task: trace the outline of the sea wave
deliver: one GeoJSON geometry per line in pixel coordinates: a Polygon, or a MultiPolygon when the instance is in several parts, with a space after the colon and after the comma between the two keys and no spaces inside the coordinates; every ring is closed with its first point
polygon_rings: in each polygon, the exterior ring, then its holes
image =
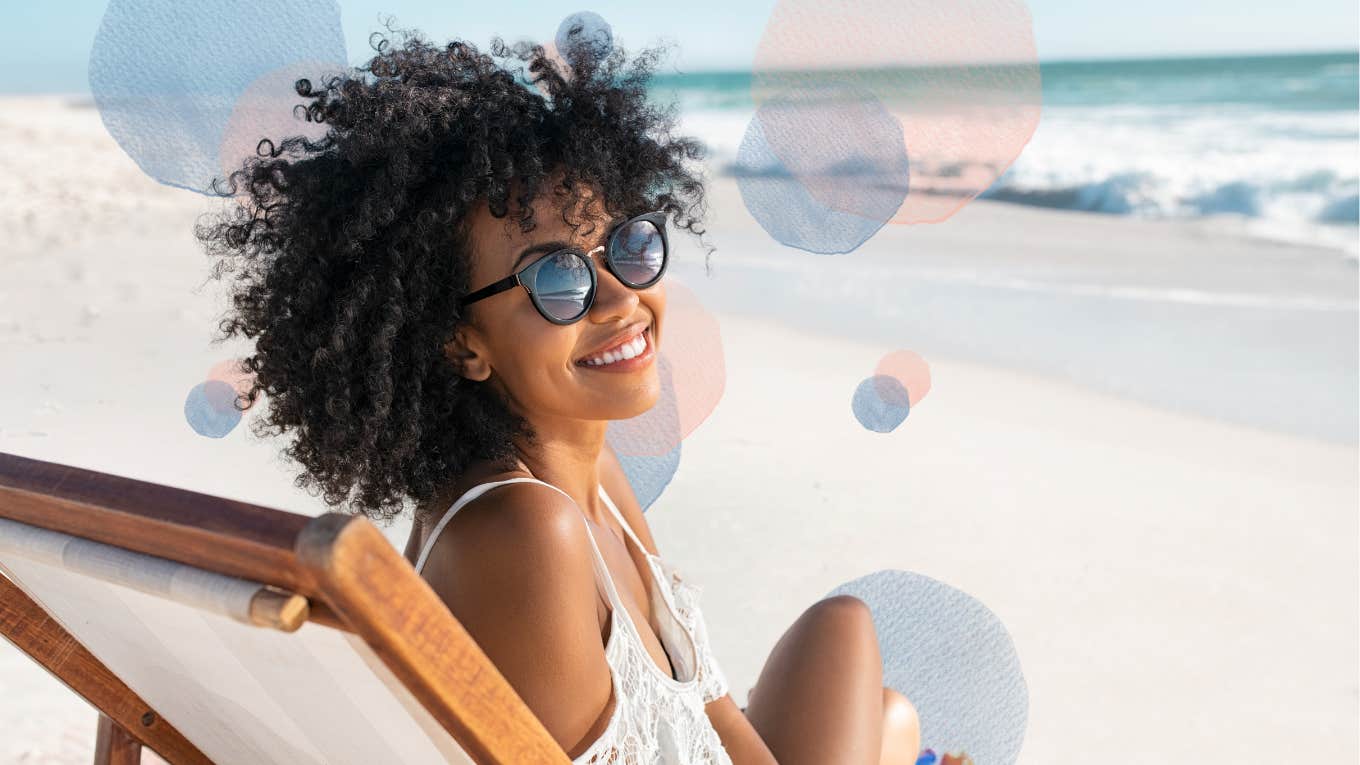
{"type": "MultiPolygon", "coordinates": [[[[1356,255],[1360,248],[1360,127],[1356,113],[1280,111],[1201,105],[1046,107],[1037,131],[1018,157],[980,197],[1042,207],[1149,218],[1206,218],[1251,236],[1324,246],[1356,255]]],[[[692,108],[681,112],[682,129],[704,141],[717,171],[731,175],[753,110],[692,108]]]]}
{"type": "Polygon", "coordinates": [[[1050,109],[1023,154],[982,196],[994,199],[1050,207],[1153,218],[1212,218],[1233,219],[1249,233],[1356,250],[1356,228],[1360,221],[1360,135],[1356,113],[1284,112],[1183,106],[1174,108],[1110,109],[1050,109]]]}

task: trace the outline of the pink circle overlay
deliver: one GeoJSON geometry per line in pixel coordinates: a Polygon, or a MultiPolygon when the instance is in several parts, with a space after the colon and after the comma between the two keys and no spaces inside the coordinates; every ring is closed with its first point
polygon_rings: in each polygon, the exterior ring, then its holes
{"type": "Polygon", "coordinates": [[[929,366],[925,359],[915,352],[907,350],[898,350],[889,353],[882,357],[874,368],[874,375],[882,375],[894,378],[907,390],[909,405],[913,407],[926,396],[931,387],[931,378],[929,366]]]}
{"type": "MultiPolygon", "coordinates": [[[[312,103],[312,99],[296,94],[295,81],[305,78],[310,81],[314,90],[320,90],[326,77],[340,73],[345,65],[307,59],[268,71],[251,81],[237,99],[223,131],[218,152],[218,163],[225,181],[231,172],[241,169],[248,159],[261,156],[257,153],[260,142],[267,138],[273,143],[275,152],[284,138],[300,135],[314,141],[324,138],[330,126],[323,122],[308,121],[304,114],[307,105],[312,103]]],[[[251,197],[247,188],[238,188],[236,198],[246,200],[251,197]]]]}
{"type": "MultiPolygon", "coordinates": [[[[901,122],[907,155],[911,162],[910,191],[889,222],[900,224],[943,222],[991,185],[1016,159],[1037,128],[1041,109],[1040,73],[1031,17],[1024,0],[777,0],[757,49],[753,65],[752,98],[757,107],[774,97],[819,90],[831,82],[849,83],[873,95],[901,122]]],[[[814,186],[807,189],[825,206],[851,213],[842,194],[822,193],[814,186]]],[[[779,156],[788,168],[798,168],[798,156],[779,156]]],[[[775,146],[776,154],[797,152],[797,147],[775,146]]]]}
{"type": "MultiPolygon", "coordinates": [[[[242,366],[244,359],[228,359],[215,364],[207,373],[204,381],[215,380],[220,381],[232,387],[236,392],[238,397],[245,397],[253,385],[254,375],[242,366]]],[[[251,405],[247,399],[238,398],[238,403],[243,406],[242,411],[249,409],[251,405]]]]}
{"type": "Polygon", "coordinates": [[[669,453],[713,412],[722,396],[725,384],[725,364],[718,322],[703,306],[696,294],[675,277],[668,275],[664,281],[667,303],[659,337],[657,362],[662,388],[657,404],[637,417],[612,422],[610,427],[611,443],[620,456],[663,456],[669,453]]]}
{"type": "MultiPolygon", "coordinates": [[[[569,82],[573,79],[574,69],[560,52],[554,41],[549,41],[542,44],[547,59],[554,65],[565,81],[569,82]]],[[[534,81],[533,86],[544,98],[551,98],[546,84],[534,81]]],[[[524,77],[534,77],[533,73],[528,72],[526,67],[524,77]]]]}

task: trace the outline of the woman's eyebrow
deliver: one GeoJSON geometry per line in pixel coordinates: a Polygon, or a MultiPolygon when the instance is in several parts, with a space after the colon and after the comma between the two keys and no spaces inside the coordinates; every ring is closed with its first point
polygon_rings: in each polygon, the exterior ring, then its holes
{"type": "MultiPolygon", "coordinates": [[[[512,265],[511,272],[517,271],[522,263],[527,257],[560,249],[571,247],[571,243],[557,240],[533,244],[521,251],[512,265]]],[[[607,228],[603,238],[607,241],[608,235],[620,225],[630,219],[630,216],[620,216],[612,221],[607,228]]]]}

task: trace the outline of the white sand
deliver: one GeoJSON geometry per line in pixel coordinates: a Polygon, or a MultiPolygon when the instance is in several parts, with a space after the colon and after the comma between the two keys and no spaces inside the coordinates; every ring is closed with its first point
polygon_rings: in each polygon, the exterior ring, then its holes
{"type": "MultiPolygon", "coordinates": [[[[733,183],[714,183],[715,279],[678,269],[720,317],[728,372],[726,393],[715,414],[686,441],[679,475],[647,516],[664,555],[703,585],[714,645],[740,702],[774,641],[802,609],[844,581],[887,567],[920,572],[971,593],[999,616],[1014,638],[1031,696],[1024,763],[1139,763],[1157,760],[1354,762],[1357,755],[1357,500],[1354,267],[1331,253],[1256,243],[1186,224],[1156,223],[976,203],[943,226],[885,229],[850,261],[821,261],[772,244],[740,208],[733,183]],[[898,348],[919,350],[932,364],[933,388],[900,429],[884,436],[863,430],[849,412],[850,393],[883,353],[898,348]],[[907,262],[898,294],[859,277],[907,262]],[[872,298],[833,304],[817,294],[829,284],[850,293],[860,284],[872,298]],[[1252,374],[1258,401],[1228,382],[1252,374]]],[[[207,344],[223,304],[213,282],[196,294],[209,265],[188,231],[206,199],[150,182],[104,134],[94,111],[66,111],[51,99],[0,100],[0,325],[0,450],[315,514],[325,506],[291,487],[292,467],[274,460],[280,444],[257,442],[243,425],[222,441],[195,436],[182,418],[183,398],[213,364],[245,349],[207,344]]],[[[0,646],[0,762],[76,763],[91,757],[96,714],[7,643],[0,646]]],[[[404,543],[405,522],[385,530],[404,543]]]]}

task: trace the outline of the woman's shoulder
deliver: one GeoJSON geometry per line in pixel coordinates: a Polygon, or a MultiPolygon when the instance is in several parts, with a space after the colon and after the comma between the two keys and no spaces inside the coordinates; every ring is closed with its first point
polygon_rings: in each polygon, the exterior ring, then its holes
{"type": "Polygon", "coordinates": [[[611,694],[611,673],[600,637],[607,611],[600,608],[593,557],[584,519],[572,500],[549,485],[522,480],[487,491],[460,508],[434,542],[421,575],[563,747],[580,740],[611,694]]]}
{"type": "MultiPolygon", "coordinates": [[[[494,568],[504,566],[518,559],[517,563],[551,561],[567,565],[567,570],[580,569],[580,565],[570,566],[573,558],[589,563],[587,531],[578,509],[570,497],[551,486],[534,480],[523,480],[498,485],[468,501],[448,520],[433,541],[425,540],[430,547],[426,560],[426,571],[438,561],[449,562],[460,568],[474,566],[494,568]],[[512,549],[517,555],[504,555],[512,549]]],[[[507,471],[502,475],[486,478],[475,485],[517,478],[533,478],[523,471],[507,471]]],[[[426,533],[435,533],[433,526],[426,533]]],[[[483,570],[476,573],[495,573],[483,570]]]]}
{"type": "Polygon", "coordinates": [[[529,480],[495,487],[463,505],[430,544],[420,575],[475,635],[504,637],[507,630],[525,636],[544,637],[588,625],[599,626],[601,614],[597,596],[595,563],[584,519],[572,499],[550,486],[529,480]]]}

